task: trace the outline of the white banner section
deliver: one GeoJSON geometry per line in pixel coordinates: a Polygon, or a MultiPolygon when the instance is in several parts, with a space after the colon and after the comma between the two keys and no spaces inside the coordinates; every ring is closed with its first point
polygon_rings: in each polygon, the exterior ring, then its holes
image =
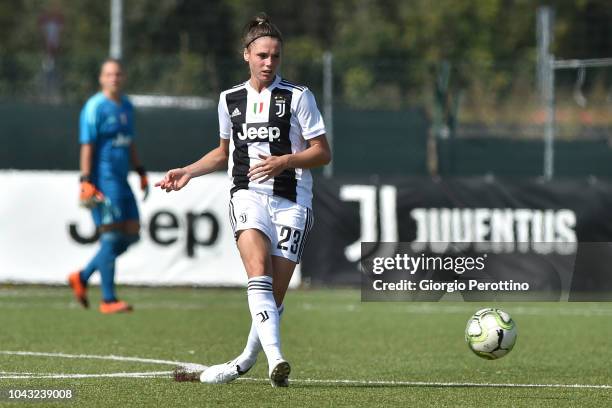
{"type": "MultiPolygon", "coordinates": [[[[116,267],[116,282],[120,284],[147,285],[234,286],[246,286],[247,278],[236,247],[228,217],[229,181],[224,172],[193,179],[182,191],[168,193],[152,187],[147,201],[142,202],[136,174],[130,177],[130,182],[138,202],[141,218],[141,240],[118,259],[116,267]]],[[[95,229],[89,210],[78,207],[78,172],[23,171],[0,170],[1,195],[0,204],[0,282],[64,284],[69,273],[82,268],[97,252],[99,245],[95,239],[95,229]]],[[[289,286],[296,287],[300,282],[299,265],[289,286]]],[[[152,185],[163,177],[163,173],[148,173],[152,185]]],[[[97,272],[92,279],[92,283],[99,283],[97,272]]]]}

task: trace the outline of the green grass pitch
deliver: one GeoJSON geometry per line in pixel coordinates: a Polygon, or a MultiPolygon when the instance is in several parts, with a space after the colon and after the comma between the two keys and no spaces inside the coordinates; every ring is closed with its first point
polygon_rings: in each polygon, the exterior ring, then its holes
{"type": "MultiPolygon", "coordinates": [[[[1,286],[0,291],[0,388],[4,396],[9,389],[72,389],[76,395],[71,402],[54,401],[34,404],[41,407],[150,406],[176,407],[211,406],[235,407],[254,406],[308,406],[317,407],[404,406],[465,407],[499,406],[612,407],[612,304],[600,303],[362,303],[357,290],[292,290],[288,295],[282,328],[283,352],[292,365],[291,386],[286,389],[273,389],[266,380],[267,368],[263,354],[245,379],[221,386],[174,382],[168,373],[174,368],[170,363],[144,361],[148,359],[213,364],[229,360],[242,350],[249,325],[245,289],[120,288],[120,295],[135,305],[135,313],[109,316],[78,308],[67,288],[1,286]],[[465,325],[472,312],[487,306],[501,307],[514,317],[519,331],[516,347],[507,357],[494,361],[481,360],[469,350],[463,339],[465,325]],[[107,359],[110,355],[145,359],[137,360],[107,359]],[[25,355],[12,352],[59,353],[47,355],[25,355]],[[47,375],[63,375],[68,378],[38,378],[47,375]],[[126,373],[144,373],[135,378],[126,373]],[[74,378],[77,374],[91,377],[74,378]]],[[[23,401],[11,403],[4,397],[0,405],[20,407],[30,405],[23,401]]],[[[99,299],[99,291],[92,290],[91,301],[99,299]]]]}

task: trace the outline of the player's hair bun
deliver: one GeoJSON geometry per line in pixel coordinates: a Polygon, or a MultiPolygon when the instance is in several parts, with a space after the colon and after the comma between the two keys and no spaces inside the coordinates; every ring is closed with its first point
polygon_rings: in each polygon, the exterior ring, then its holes
{"type": "Polygon", "coordinates": [[[281,43],[283,40],[282,35],[280,31],[271,21],[269,17],[266,13],[262,12],[254,16],[245,26],[242,41],[244,48],[248,48],[250,44],[258,38],[267,36],[277,38],[281,43]]]}

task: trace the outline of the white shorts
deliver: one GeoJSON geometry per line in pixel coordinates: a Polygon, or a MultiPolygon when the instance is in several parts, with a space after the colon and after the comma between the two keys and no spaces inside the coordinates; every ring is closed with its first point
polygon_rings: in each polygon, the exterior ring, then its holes
{"type": "Polygon", "coordinates": [[[235,238],[240,230],[257,229],[266,235],[271,243],[271,255],[283,257],[299,264],[308,235],[313,225],[313,215],[312,210],[282,197],[274,196],[249,190],[243,189],[235,192],[229,203],[229,212],[230,220],[235,238]]]}

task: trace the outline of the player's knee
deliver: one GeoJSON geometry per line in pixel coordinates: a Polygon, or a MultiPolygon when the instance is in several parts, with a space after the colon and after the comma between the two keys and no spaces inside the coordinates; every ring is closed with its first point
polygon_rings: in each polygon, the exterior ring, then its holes
{"type": "Polygon", "coordinates": [[[139,241],[141,235],[137,234],[127,234],[117,231],[109,231],[101,234],[101,240],[103,247],[104,247],[115,256],[118,256],[124,253],[130,246],[139,241]]]}
{"type": "Polygon", "coordinates": [[[120,241],[122,237],[122,236],[121,232],[113,230],[109,231],[105,231],[101,233],[100,238],[101,242],[104,243],[109,244],[113,244],[120,241]]]}
{"type": "Polygon", "coordinates": [[[102,246],[102,249],[108,252],[116,257],[124,251],[123,246],[123,234],[117,231],[108,231],[102,233],[100,238],[102,246]]]}

